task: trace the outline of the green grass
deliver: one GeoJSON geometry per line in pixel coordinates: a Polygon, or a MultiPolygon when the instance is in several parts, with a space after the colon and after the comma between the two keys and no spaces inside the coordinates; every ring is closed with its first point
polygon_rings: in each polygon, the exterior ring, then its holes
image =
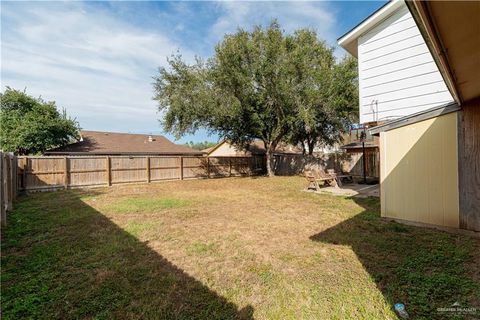
{"type": "Polygon", "coordinates": [[[187,207],[190,203],[189,201],[184,199],[168,198],[154,198],[132,197],[128,197],[130,198],[121,199],[112,204],[109,205],[109,211],[114,213],[123,214],[143,212],[157,212],[162,210],[178,208],[187,207]]]}
{"type": "Polygon", "coordinates": [[[436,309],[449,307],[455,302],[480,309],[480,240],[469,237],[398,224],[379,219],[379,200],[347,198],[301,192],[304,180],[296,177],[278,178],[240,178],[190,181],[90,190],[74,190],[34,194],[20,197],[8,217],[8,227],[2,230],[1,285],[2,319],[78,319],[252,319],[396,319],[392,307],[395,302],[403,302],[412,319],[477,319],[480,314],[441,314],[436,309]]]}
{"type": "Polygon", "coordinates": [[[195,242],[196,243],[192,243],[188,248],[187,246],[187,253],[200,255],[204,255],[210,252],[214,249],[214,245],[213,243],[209,243],[195,242]]]}
{"type": "Polygon", "coordinates": [[[125,231],[136,237],[138,237],[151,230],[155,230],[157,224],[149,222],[140,222],[132,221],[127,224],[124,228],[125,231]]]}

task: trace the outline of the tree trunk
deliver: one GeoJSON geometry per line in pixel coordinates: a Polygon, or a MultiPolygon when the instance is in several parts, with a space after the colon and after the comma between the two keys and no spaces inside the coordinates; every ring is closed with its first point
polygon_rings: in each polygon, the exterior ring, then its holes
{"type": "Polygon", "coordinates": [[[310,156],[314,154],[313,153],[315,145],[315,141],[314,140],[310,141],[311,140],[307,141],[308,145],[308,153],[310,156]]]}
{"type": "Polygon", "coordinates": [[[266,150],[266,154],[267,160],[266,158],[267,173],[269,177],[273,177],[275,175],[274,170],[274,157],[273,152],[274,154],[274,150],[271,146],[266,150]]]}

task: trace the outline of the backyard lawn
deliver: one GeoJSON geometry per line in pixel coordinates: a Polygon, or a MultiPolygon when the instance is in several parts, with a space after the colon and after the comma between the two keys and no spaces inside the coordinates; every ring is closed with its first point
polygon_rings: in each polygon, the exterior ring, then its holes
{"type": "Polygon", "coordinates": [[[409,227],[379,219],[379,200],[346,198],[302,192],[304,179],[297,177],[262,177],[168,182],[156,184],[38,193],[20,197],[15,204],[15,211],[9,215],[9,225],[2,233],[1,287],[2,319],[32,318],[39,319],[65,318],[200,319],[396,319],[392,306],[397,302],[404,303],[411,318],[438,319],[453,317],[460,319],[480,317],[480,312],[468,315],[441,313],[436,308],[448,308],[455,302],[480,309],[480,240],[422,228],[409,227]]]}

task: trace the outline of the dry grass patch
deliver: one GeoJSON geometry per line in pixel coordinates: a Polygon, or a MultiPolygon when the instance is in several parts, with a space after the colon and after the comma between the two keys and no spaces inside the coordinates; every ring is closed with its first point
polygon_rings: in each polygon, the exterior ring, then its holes
{"type": "Polygon", "coordinates": [[[416,318],[443,318],[435,310],[457,301],[469,306],[478,302],[480,287],[475,265],[479,261],[480,243],[477,239],[380,221],[378,199],[352,199],[301,192],[305,182],[299,177],[277,178],[240,178],[184,181],[89,190],[74,190],[30,195],[19,200],[2,240],[2,315],[5,319],[32,318],[234,319],[238,318],[279,319],[376,319],[395,318],[391,304],[400,301],[406,303],[408,312],[416,318]]]}

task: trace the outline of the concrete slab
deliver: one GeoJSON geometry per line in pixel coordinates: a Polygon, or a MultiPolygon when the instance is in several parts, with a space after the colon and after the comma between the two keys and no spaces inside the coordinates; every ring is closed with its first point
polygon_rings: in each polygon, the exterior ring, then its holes
{"type": "Polygon", "coordinates": [[[344,184],[341,188],[331,187],[332,186],[326,187],[321,187],[320,191],[316,191],[316,193],[321,193],[334,195],[338,196],[342,196],[371,197],[380,197],[379,190],[379,184],[372,185],[358,184],[344,184]]]}

